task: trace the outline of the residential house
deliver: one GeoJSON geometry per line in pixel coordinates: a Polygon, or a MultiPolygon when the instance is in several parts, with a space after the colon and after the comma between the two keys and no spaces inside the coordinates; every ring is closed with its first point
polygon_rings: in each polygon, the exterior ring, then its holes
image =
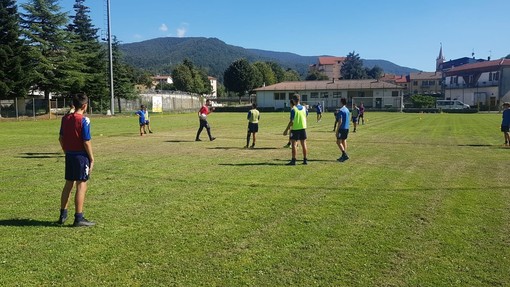
{"type": "Polygon", "coordinates": [[[500,60],[482,61],[466,64],[450,68],[444,72],[445,94],[445,99],[456,99],[472,106],[498,107],[503,102],[510,101],[510,59],[498,59],[500,60]]]}
{"type": "Polygon", "coordinates": [[[318,63],[310,66],[310,70],[313,71],[317,71],[324,74],[331,80],[336,79],[340,79],[341,75],[340,70],[342,65],[346,58],[347,57],[319,57],[318,59],[318,63]]]}
{"type": "Polygon", "coordinates": [[[442,91],[442,87],[441,83],[442,79],[442,72],[418,72],[416,73],[409,73],[409,79],[408,94],[415,95],[415,94],[430,95],[436,96],[441,95],[442,91]]]}
{"type": "Polygon", "coordinates": [[[306,81],[284,82],[255,89],[257,97],[257,105],[262,108],[271,108],[280,109],[289,107],[289,101],[294,93],[301,94],[301,100],[303,104],[316,105],[319,101],[325,109],[333,109],[339,107],[341,98],[346,98],[349,103],[362,103],[368,108],[401,108],[402,104],[403,88],[397,85],[382,81],[371,79],[366,79],[362,80],[344,80],[322,81],[306,81]]]}

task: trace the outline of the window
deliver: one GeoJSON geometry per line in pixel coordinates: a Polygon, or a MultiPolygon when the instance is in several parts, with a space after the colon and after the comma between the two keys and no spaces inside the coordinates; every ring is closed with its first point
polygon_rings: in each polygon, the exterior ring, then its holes
{"type": "Polygon", "coordinates": [[[321,98],[328,98],[329,96],[329,92],[321,92],[320,95],[321,98]]]}
{"type": "Polygon", "coordinates": [[[274,100],[285,100],[286,98],[286,94],[284,93],[274,93],[274,100]]]}
{"type": "Polygon", "coordinates": [[[413,85],[416,86],[418,85],[418,81],[413,81],[413,85]]]}
{"type": "Polygon", "coordinates": [[[392,97],[398,97],[399,95],[399,91],[392,91],[392,97]]]}
{"type": "Polygon", "coordinates": [[[489,75],[489,81],[498,81],[499,79],[499,72],[490,72],[489,75]]]}
{"type": "Polygon", "coordinates": [[[310,97],[313,98],[318,98],[319,97],[319,93],[317,92],[311,92],[310,97]]]}
{"type": "Polygon", "coordinates": [[[305,94],[301,95],[301,102],[303,102],[303,103],[307,101],[308,100],[307,97],[309,97],[305,94]]]}
{"type": "Polygon", "coordinates": [[[342,97],[342,93],[341,91],[339,92],[333,92],[332,95],[333,98],[340,98],[342,97]]]}
{"type": "Polygon", "coordinates": [[[429,81],[429,86],[434,86],[435,85],[435,81],[429,81]]]}
{"type": "Polygon", "coordinates": [[[360,91],[359,93],[358,91],[358,97],[365,97],[365,92],[360,91]]]}

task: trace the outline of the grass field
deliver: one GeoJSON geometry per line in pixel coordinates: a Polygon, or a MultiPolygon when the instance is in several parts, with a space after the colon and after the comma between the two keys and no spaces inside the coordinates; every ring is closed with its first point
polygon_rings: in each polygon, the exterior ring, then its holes
{"type": "Polygon", "coordinates": [[[213,134],[218,140],[201,142],[194,142],[198,121],[195,113],[151,116],[154,133],[141,138],[137,133],[137,117],[92,118],[93,144],[96,160],[85,204],[85,216],[99,224],[92,228],[69,228],[55,225],[63,180],[64,158],[58,143],[59,120],[0,122],[0,286],[510,286],[510,149],[502,147],[503,137],[499,129],[501,114],[425,114],[367,113],[368,122],[348,138],[350,161],[337,163],[339,152],[334,139],[332,114],[326,114],[322,122],[316,123],[314,114],[310,114],[308,131],[309,165],[285,166],[290,157],[290,149],[281,148],[288,141],[281,135],[287,123],[287,113],[262,113],[256,150],[245,150],[246,115],[239,113],[219,113],[209,116],[213,134]]]}

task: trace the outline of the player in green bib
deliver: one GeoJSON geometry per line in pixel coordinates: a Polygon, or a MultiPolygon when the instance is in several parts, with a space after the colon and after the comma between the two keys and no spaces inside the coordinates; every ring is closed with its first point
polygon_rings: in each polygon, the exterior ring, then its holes
{"type": "Polygon", "coordinates": [[[248,148],[249,146],[250,141],[250,137],[253,133],[253,142],[250,148],[255,148],[256,138],[256,134],[258,131],[258,124],[260,117],[260,113],[257,109],[257,105],[254,103],[252,104],[252,108],[248,113],[247,118],[249,122],[248,125],[247,139],[246,146],[243,148],[248,148]]]}
{"type": "Polygon", "coordinates": [[[290,116],[290,120],[287,127],[282,135],[287,135],[287,134],[291,128],[290,135],[292,147],[292,160],[286,165],[296,165],[297,147],[297,141],[299,140],[301,144],[303,152],[303,164],[307,166],[307,148],[306,141],[307,137],[306,133],[308,112],[306,108],[300,104],[300,94],[294,94],[292,99],[295,105],[291,110],[290,116]]]}

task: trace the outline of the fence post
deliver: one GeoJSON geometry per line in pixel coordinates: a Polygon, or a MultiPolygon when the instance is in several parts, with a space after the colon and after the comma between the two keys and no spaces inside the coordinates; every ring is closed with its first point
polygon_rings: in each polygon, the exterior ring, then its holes
{"type": "Polygon", "coordinates": [[[18,111],[18,106],[17,101],[18,103],[18,99],[19,98],[15,97],[15,107],[16,115],[16,119],[19,120],[18,111]]]}
{"type": "Polygon", "coordinates": [[[35,99],[33,96],[32,100],[33,114],[34,121],[36,119],[35,108],[35,99]]]}

